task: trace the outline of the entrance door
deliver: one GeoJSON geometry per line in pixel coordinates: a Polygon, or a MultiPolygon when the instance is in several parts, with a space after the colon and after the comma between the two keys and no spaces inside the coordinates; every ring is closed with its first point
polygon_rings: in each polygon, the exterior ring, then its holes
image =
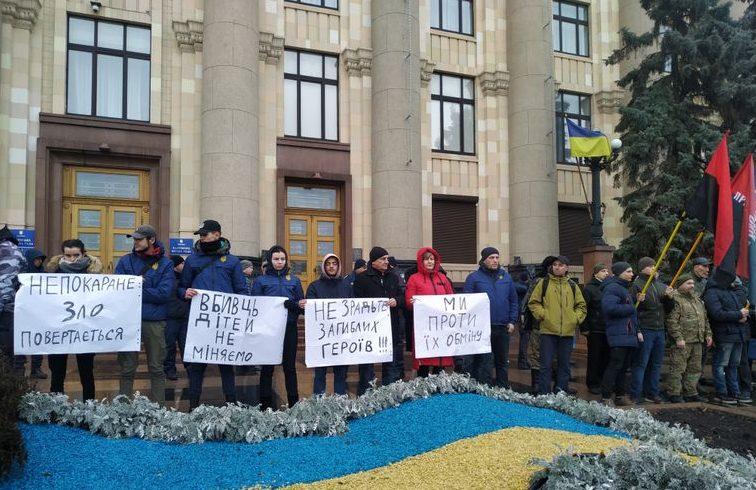
{"type": "Polygon", "coordinates": [[[76,238],[80,239],[90,255],[97,256],[102,262],[106,273],[112,273],[119,258],[131,251],[133,242],[126,235],[132,233],[137,226],[149,222],[148,191],[148,172],[126,170],[120,171],[74,167],[65,167],[64,175],[63,239],[76,238]]]}

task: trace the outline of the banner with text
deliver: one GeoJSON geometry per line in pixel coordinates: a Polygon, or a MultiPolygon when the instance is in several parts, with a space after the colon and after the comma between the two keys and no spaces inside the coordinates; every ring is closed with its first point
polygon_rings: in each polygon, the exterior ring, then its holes
{"type": "Polygon", "coordinates": [[[374,298],[368,299],[308,299],[305,308],[305,361],[307,367],[317,367],[388,362],[392,360],[393,353],[390,309],[385,298],[374,298]]]}
{"type": "Polygon", "coordinates": [[[415,357],[419,359],[426,358],[480,354],[491,352],[490,331],[490,306],[487,294],[483,293],[469,294],[440,295],[430,296],[415,296],[414,309],[414,335],[415,357]]]}
{"type": "Polygon", "coordinates": [[[197,290],[198,294],[192,298],[183,361],[215,364],[246,365],[276,365],[282,362],[283,343],[286,326],[287,311],[284,305],[286,297],[271,297],[249,296],[201,290],[197,290]]]}
{"type": "Polygon", "coordinates": [[[16,355],[43,354],[99,353],[127,351],[139,351],[141,338],[142,277],[125,275],[79,274],[34,274],[19,274],[20,288],[16,294],[14,316],[14,351],[16,355]]]}

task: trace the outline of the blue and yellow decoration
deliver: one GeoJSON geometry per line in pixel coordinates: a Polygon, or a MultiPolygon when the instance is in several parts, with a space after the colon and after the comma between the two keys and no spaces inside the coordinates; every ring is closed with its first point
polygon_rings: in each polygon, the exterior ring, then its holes
{"type": "Polygon", "coordinates": [[[196,444],[172,444],[136,439],[107,439],[82,430],[53,425],[22,425],[28,456],[27,465],[0,484],[0,488],[29,489],[52,488],[227,488],[305,486],[320,488],[368,487],[373,488],[437,487],[441,484],[454,487],[526,488],[531,475],[537,470],[534,459],[548,460],[567,449],[576,452],[605,452],[631,441],[627,436],[603,427],[588,424],[553,410],[536,408],[471,394],[445,394],[409,402],[351,422],[347,434],[330,437],[314,436],[275,440],[254,444],[219,442],[196,444]]]}
{"type": "Polygon", "coordinates": [[[570,155],[573,157],[600,157],[612,155],[608,139],[604,134],[599,131],[591,130],[580,126],[571,120],[567,119],[567,124],[569,139],[570,155]]]}

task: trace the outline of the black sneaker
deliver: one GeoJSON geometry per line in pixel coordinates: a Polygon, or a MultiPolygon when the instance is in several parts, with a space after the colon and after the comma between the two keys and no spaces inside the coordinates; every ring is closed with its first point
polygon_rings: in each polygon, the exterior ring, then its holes
{"type": "Polygon", "coordinates": [[[752,403],[752,399],[750,394],[739,394],[736,398],[736,400],[737,404],[742,405],[749,405],[752,403]]]}
{"type": "MultiPolygon", "coordinates": [[[[678,395],[672,395],[670,396],[669,397],[669,403],[673,403],[674,404],[679,403],[683,403],[683,401],[684,401],[682,397],[678,395]]],[[[685,402],[686,401],[688,401],[686,396],[685,402]]]]}
{"type": "Polygon", "coordinates": [[[717,394],[712,398],[712,402],[716,404],[725,405],[736,405],[737,403],[736,399],[725,394],[717,394]]]}
{"type": "MultiPolygon", "coordinates": [[[[684,401],[689,403],[704,402],[706,401],[706,399],[700,395],[696,394],[698,395],[686,396],[684,397],[684,401]]],[[[670,399],[671,403],[676,403],[674,402],[670,399]]]]}
{"type": "Polygon", "coordinates": [[[47,374],[43,372],[40,368],[33,368],[31,372],[31,377],[35,379],[47,379],[47,374]]]}
{"type": "Polygon", "coordinates": [[[664,402],[664,400],[658,395],[654,395],[656,396],[644,396],[643,400],[645,401],[643,402],[649,403],[660,404],[664,402]]]}

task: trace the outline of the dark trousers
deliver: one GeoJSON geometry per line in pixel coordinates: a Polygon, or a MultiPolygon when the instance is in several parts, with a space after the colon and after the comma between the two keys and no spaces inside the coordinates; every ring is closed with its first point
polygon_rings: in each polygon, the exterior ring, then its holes
{"type": "Polygon", "coordinates": [[[375,379],[375,369],[374,364],[362,364],[358,366],[359,381],[358,386],[358,396],[362,395],[366,392],[369,387],[371,382],[375,379]]]}
{"type": "Polygon", "coordinates": [[[618,397],[624,396],[626,392],[626,374],[631,364],[636,348],[632,347],[615,347],[610,349],[610,355],[608,364],[603,376],[601,386],[602,398],[610,398],[613,392],[618,397]]]}
{"type": "Polygon", "coordinates": [[[440,366],[436,366],[420,365],[417,370],[417,377],[423,378],[428,376],[432,369],[432,374],[438,374],[444,371],[444,368],[440,366]]]}
{"type": "MultiPolygon", "coordinates": [[[[85,354],[76,354],[77,366],[82,387],[83,400],[95,399],[95,384],[93,372],[95,354],[91,353],[85,354]]],[[[50,354],[48,357],[48,366],[51,372],[51,379],[50,392],[57,393],[64,393],[64,384],[66,375],[68,354],[50,354]]]]}
{"type": "Polygon", "coordinates": [[[540,367],[539,394],[547,394],[551,392],[552,374],[552,366],[553,360],[556,356],[557,362],[557,379],[556,386],[557,390],[567,391],[569,386],[570,372],[570,359],[573,346],[574,336],[565,337],[541,333],[540,338],[540,367]]]}
{"type": "MultiPolygon", "coordinates": [[[[208,365],[205,363],[199,363],[193,362],[187,368],[189,379],[189,384],[188,393],[190,400],[199,400],[201,396],[205,371],[208,365]]],[[[235,377],[233,365],[218,365],[221,377],[222,385],[222,391],[226,397],[236,397],[235,377]]]]}
{"type": "Polygon", "coordinates": [[[746,395],[751,395],[752,376],[751,369],[751,362],[748,355],[750,335],[743,344],[738,370],[740,387],[740,393],[746,395]]]}
{"type": "Polygon", "coordinates": [[[403,347],[404,335],[403,326],[397,321],[392,321],[393,360],[382,364],[382,385],[387,385],[404,378],[404,352],[403,347]]]}
{"type": "Polygon", "coordinates": [[[518,357],[518,368],[526,368],[529,363],[527,350],[531,331],[526,329],[521,325],[518,326],[519,334],[518,357]]]}
{"type": "Polygon", "coordinates": [[[183,356],[187,333],[187,318],[182,319],[168,319],[166,322],[165,336],[166,348],[166,357],[164,363],[164,371],[167,373],[176,373],[176,348],[178,344],[179,353],[183,356]]]}
{"type": "MultiPolygon", "coordinates": [[[[334,378],[334,393],[340,395],[346,395],[346,378],[348,366],[334,366],[332,367],[334,378]]],[[[324,394],[326,390],[326,381],[327,367],[315,367],[314,372],[313,395],[324,394]]]]}
{"type": "Polygon", "coordinates": [[[461,359],[461,372],[468,375],[482,384],[491,384],[491,370],[493,359],[492,353],[486,353],[484,354],[475,354],[463,356],[461,359]]]}
{"type": "Polygon", "coordinates": [[[510,337],[506,326],[502,325],[491,325],[491,344],[493,355],[493,360],[496,376],[496,381],[495,385],[499,387],[508,387],[508,356],[510,337]]]}
{"type": "Polygon", "coordinates": [[[3,311],[0,308],[0,357],[4,358],[2,362],[6,362],[13,365],[11,367],[17,367],[13,355],[14,350],[13,339],[14,317],[13,312],[3,311]]]}
{"type": "MultiPolygon", "coordinates": [[[[296,323],[288,322],[285,330],[283,349],[282,363],[285,380],[285,385],[287,393],[287,399],[289,407],[293,406],[299,399],[298,392],[298,386],[296,372],[297,328],[296,323]]],[[[260,378],[260,402],[263,408],[272,407],[272,382],[275,366],[271,365],[262,366],[260,378]]]]}
{"type": "Polygon", "coordinates": [[[603,376],[609,361],[610,349],[605,332],[589,332],[587,339],[587,360],[586,385],[590,388],[600,388],[603,376]]]}

